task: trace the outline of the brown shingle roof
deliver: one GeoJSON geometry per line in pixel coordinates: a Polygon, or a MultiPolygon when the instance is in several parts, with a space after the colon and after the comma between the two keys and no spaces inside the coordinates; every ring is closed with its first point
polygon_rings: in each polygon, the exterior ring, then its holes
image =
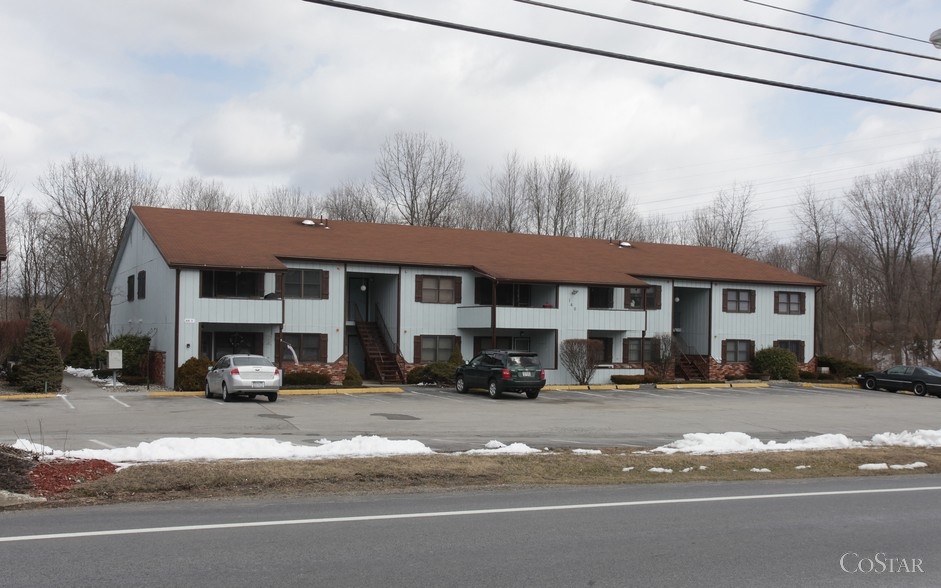
{"type": "Polygon", "coordinates": [[[286,268],[282,260],[297,259],[340,262],[471,268],[500,280],[622,286],[644,285],[643,277],[673,278],[808,285],[820,285],[815,281],[778,268],[717,249],[689,246],[637,243],[625,248],[604,240],[412,226],[334,221],[307,227],[299,218],[140,207],[132,209],[171,267],[245,268],[274,271],[286,268]]]}

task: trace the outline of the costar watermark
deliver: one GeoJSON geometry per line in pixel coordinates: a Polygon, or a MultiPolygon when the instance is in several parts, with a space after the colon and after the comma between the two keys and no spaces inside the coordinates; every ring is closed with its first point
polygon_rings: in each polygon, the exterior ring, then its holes
{"type": "Polygon", "coordinates": [[[854,552],[846,552],[840,559],[840,565],[843,571],[847,573],[879,574],[884,573],[925,573],[923,569],[923,560],[919,558],[892,557],[883,552],[878,552],[871,556],[862,556],[854,552]]]}

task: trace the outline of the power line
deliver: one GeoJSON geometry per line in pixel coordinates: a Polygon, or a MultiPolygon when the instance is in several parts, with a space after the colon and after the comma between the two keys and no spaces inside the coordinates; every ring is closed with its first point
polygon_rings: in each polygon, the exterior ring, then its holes
{"type": "Polygon", "coordinates": [[[768,4],[754,0],[743,0],[746,2],[782,11],[812,18],[846,26],[877,33],[913,41],[931,44],[929,40],[923,39],[919,39],[903,35],[863,26],[798,11],[768,4]]]}
{"type": "Polygon", "coordinates": [[[811,93],[859,101],[941,114],[941,109],[932,107],[806,86],[724,72],[634,56],[581,46],[568,44],[532,37],[477,27],[446,21],[331,0],[302,0],[307,2],[423,24],[548,47],[615,59],[710,76],[811,93]]]}
{"type": "Polygon", "coordinates": [[[829,41],[875,50],[928,60],[941,61],[941,58],[903,51],[872,45],[801,31],[745,20],[720,15],[656,2],[649,0],[631,0],[631,1],[667,9],[674,10],[739,24],[756,27],[829,41]]]}
{"type": "Polygon", "coordinates": [[[821,57],[776,49],[764,46],[730,40],[687,31],[680,30],[586,11],[530,0],[515,0],[516,2],[553,10],[604,20],[641,27],[741,47],[782,55],[859,69],[879,73],[886,74],[932,82],[941,83],[941,79],[873,67],[821,57]]]}

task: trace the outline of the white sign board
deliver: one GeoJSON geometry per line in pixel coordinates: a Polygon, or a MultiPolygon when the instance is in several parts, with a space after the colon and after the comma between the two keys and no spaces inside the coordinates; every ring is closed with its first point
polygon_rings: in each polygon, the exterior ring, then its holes
{"type": "Polygon", "coordinates": [[[123,362],[122,354],[122,350],[118,349],[119,350],[107,350],[108,358],[107,369],[122,369],[122,360],[123,362]]]}

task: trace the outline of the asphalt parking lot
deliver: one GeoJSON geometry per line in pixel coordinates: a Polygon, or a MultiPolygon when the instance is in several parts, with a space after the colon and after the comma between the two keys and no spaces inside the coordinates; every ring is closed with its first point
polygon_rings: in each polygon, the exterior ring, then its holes
{"type": "Polygon", "coordinates": [[[728,387],[600,389],[546,389],[535,401],[511,393],[495,401],[479,390],[462,396],[452,389],[412,386],[326,394],[283,392],[278,402],[243,399],[227,403],[193,394],[163,394],[143,389],[111,389],[68,378],[69,392],[58,396],[0,401],[0,443],[11,443],[20,437],[57,449],[127,447],[164,437],[266,437],[302,444],[315,444],[323,439],[336,440],[361,435],[376,435],[393,439],[417,439],[437,451],[457,451],[479,448],[494,439],[505,443],[521,442],[533,447],[651,447],[668,443],[692,432],[743,432],[765,441],[782,441],[829,433],[841,433],[860,441],[878,433],[941,428],[941,400],[934,398],[849,388],[809,387],[783,383],[759,387],[728,387]]]}

